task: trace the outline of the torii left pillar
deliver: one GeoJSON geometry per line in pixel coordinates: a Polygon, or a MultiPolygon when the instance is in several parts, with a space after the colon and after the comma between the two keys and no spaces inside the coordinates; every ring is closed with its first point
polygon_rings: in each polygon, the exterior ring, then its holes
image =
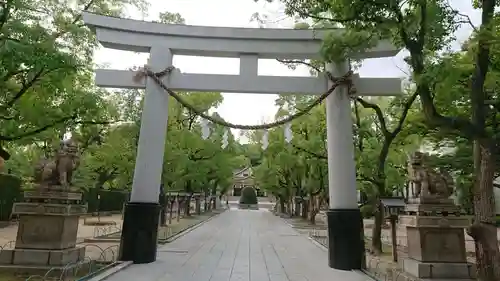
{"type": "MultiPolygon", "coordinates": [[[[130,202],[126,204],[123,223],[119,256],[119,261],[132,261],[136,263],[149,263],[156,260],[158,226],[161,207],[159,203],[159,198],[167,129],[169,95],[151,79],[147,78],[144,104],[143,108],[135,169],[130,202]]],[[[166,65],[172,65],[172,55],[169,48],[152,47],[150,52],[149,67],[154,71],[158,72],[164,69],[166,65]]]]}

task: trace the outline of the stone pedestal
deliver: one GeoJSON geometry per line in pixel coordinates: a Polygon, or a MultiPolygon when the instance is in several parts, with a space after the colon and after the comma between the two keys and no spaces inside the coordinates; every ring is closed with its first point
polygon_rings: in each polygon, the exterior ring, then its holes
{"type": "Polygon", "coordinates": [[[468,227],[471,222],[469,217],[460,216],[457,207],[452,204],[427,204],[423,204],[408,204],[405,208],[406,215],[400,215],[399,220],[400,224],[406,227],[407,237],[408,257],[402,260],[402,266],[404,271],[418,278],[437,279],[471,279],[475,278],[475,265],[466,262],[466,256],[464,228],[468,227]]]}
{"type": "Polygon", "coordinates": [[[13,214],[19,215],[19,225],[14,249],[5,249],[0,252],[0,266],[20,269],[28,267],[32,269],[36,268],[41,269],[64,267],[69,264],[83,261],[85,256],[85,248],[76,246],[77,233],[79,224],[79,216],[86,213],[88,207],[80,203],[82,197],[81,193],[61,191],[24,191],[24,202],[15,203],[13,207],[13,214]]]}

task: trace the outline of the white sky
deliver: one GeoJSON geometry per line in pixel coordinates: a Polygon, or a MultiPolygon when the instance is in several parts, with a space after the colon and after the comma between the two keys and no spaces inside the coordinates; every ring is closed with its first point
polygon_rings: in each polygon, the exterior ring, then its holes
{"type": "MultiPolygon", "coordinates": [[[[220,26],[233,27],[257,27],[257,23],[249,21],[254,12],[268,14],[270,19],[283,19],[283,7],[277,2],[271,4],[261,0],[257,3],[251,0],[150,0],[149,16],[143,18],[135,11],[130,11],[130,17],[136,19],[153,20],[158,18],[158,13],[166,11],[180,13],[188,25],[220,26]]],[[[276,109],[274,102],[277,95],[247,94],[239,94],[229,93],[224,95],[224,100],[222,104],[216,111],[229,122],[241,124],[257,124],[273,120],[276,109]]],[[[183,72],[194,73],[235,74],[239,72],[239,59],[174,56],[174,65],[183,72]]],[[[365,60],[359,72],[362,77],[401,77],[406,76],[402,70],[408,69],[403,60],[404,52],[400,52],[395,58],[371,59],[365,60]]],[[[147,55],[101,48],[95,55],[95,63],[109,65],[109,68],[122,69],[127,69],[133,66],[140,66],[146,63],[147,55]]],[[[308,76],[308,70],[304,67],[293,71],[273,60],[259,60],[259,75],[308,76]]],[[[480,21],[480,12],[472,9],[471,0],[453,0],[451,5],[462,13],[470,16],[476,27],[480,21]]],[[[457,41],[453,47],[459,47],[461,42],[467,39],[473,28],[465,24],[457,33],[457,41]]],[[[267,23],[268,27],[282,27],[290,28],[294,23],[287,19],[276,22],[267,23]]]]}

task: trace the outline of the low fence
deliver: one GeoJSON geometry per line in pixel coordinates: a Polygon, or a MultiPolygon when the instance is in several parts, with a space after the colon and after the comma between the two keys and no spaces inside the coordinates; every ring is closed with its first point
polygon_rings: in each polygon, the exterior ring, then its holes
{"type": "Polygon", "coordinates": [[[100,238],[109,236],[113,234],[120,233],[121,231],[121,227],[117,225],[113,224],[110,225],[100,226],[98,226],[94,227],[93,236],[95,238],[100,238]]]}
{"type": "MultiPolygon", "coordinates": [[[[41,271],[39,274],[35,274],[29,275],[21,273],[18,275],[5,280],[51,281],[84,280],[86,280],[86,276],[90,276],[102,270],[113,266],[117,264],[119,245],[114,245],[105,247],[95,244],[87,244],[81,246],[85,247],[86,256],[81,261],[68,263],[63,266],[56,266],[49,269],[44,272],[35,267],[29,267],[30,272],[37,271],[41,271]]],[[[10,241],[0,246],[0,253],[5,250],[12,250],[15,246],[15,241],[10,241]]],[[[15,266],[11,267],[15,270],[15,266]]]]}

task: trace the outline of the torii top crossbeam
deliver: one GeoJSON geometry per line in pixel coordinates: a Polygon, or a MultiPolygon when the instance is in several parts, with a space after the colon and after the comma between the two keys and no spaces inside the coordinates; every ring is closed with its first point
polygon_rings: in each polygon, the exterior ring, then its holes
{"type": "MultiPolygon", "coordinates": [[[[341,29],[331,30],[306,30],[215,27],[166,24],[110,17],[84,12],[83,19],[88,26],[96,29],[97,39],[106,48],[138,52],[150,52],[155,47],[161,47],[175,55],[183,55],[221,57],[240,57],[240,75],[172,73],[168,81],[169,88],[173,90],[266,93],[292,93],[321,94],[327,91],[327,82],[325,77],[296,77],[258,76],[258,58],[305,59],[319,59],[322,40],[328,32],[345,32],[341,29]]],[[[353,81],[359,94],[372,96],[385,95],[393,95],[401,91],[401,80],[397,78],[360,78],[356,75],[353,81]]],[[[120,88],[145,88],[145,82],[133,82],[134,71],[106,70],[96,70],[96,84],[103,87],[120,88]]],[[[387,42],[382,41],[374,48],[358,55],[357,58],[367,58],[390,57],[396,55],[399,50],[387,42]]]]}

